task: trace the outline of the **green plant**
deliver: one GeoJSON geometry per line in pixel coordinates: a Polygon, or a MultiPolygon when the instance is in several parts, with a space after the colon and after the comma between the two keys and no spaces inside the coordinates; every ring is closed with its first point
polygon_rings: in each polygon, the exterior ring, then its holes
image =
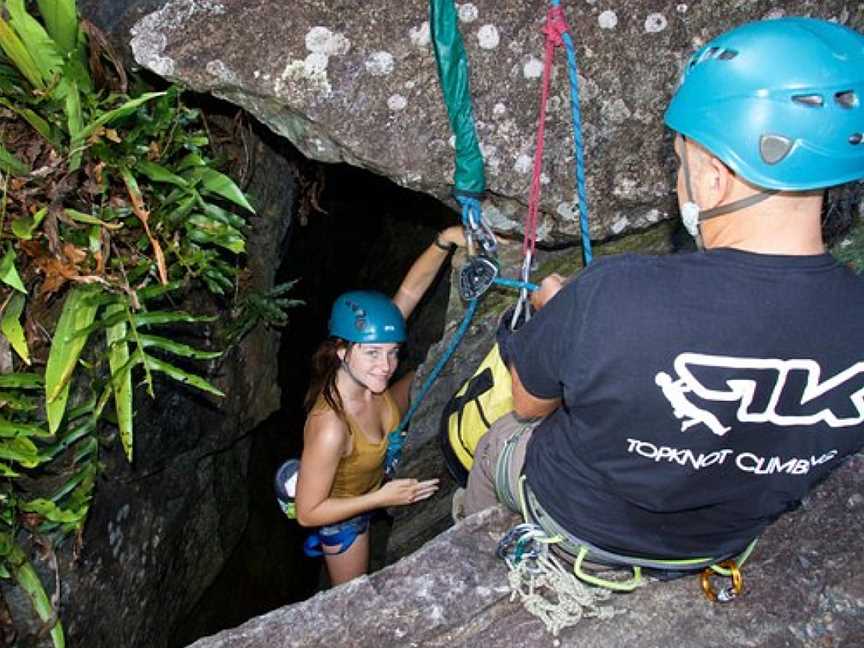
{"type": "MultiPolygon", "coordinates": [[[[253,211],[243,192],[216,167],[199,111],[185,105],[176,86],[154,92],[133,78],[130,90],[126,74],[95,32],[81,30],[74,0],[37,0],[39,20],[28,12],[24,0],[0,0],[0,283],[0,331],[15,354],[19,371],[0,375],[0,577],[11,577],[27,592],[57,647],[64,644],[62,626],[19,541],[28,535],[49,546],[83,529],[99,465],[99,435],[106,425],[116,426],[127,458],[134,459],[133,396],[137,377],[153,397],[153,372],[219,397],[222,393],[206,379],[167,360],[173,356],[195,361],[216,359],[220,352],[195,348],[157,330],[161,327],[211,321],[209,317],[177,311],[168,300],[200,284],[216,296],[233,296],[246,245],[244,213],[253,211]],[[113,400],[113,415],[105,408],[113,400]]],[[[288,285],[261,296],[246,296],[231,339],[237,340],[257,322],[283,323],[288,285]]]]}
{"type": "Polygon", "coordinates": [[[289,298],[288,294],[296,284],[297,280],[278,284],[268,291],[248,291],[236,305],[234,315],[226,331],[227,346],[232,346],[240,340],[259,323],[275,328],[285,327],[289,321],[288,309],[303,305],[304,301],[289,298]]]}

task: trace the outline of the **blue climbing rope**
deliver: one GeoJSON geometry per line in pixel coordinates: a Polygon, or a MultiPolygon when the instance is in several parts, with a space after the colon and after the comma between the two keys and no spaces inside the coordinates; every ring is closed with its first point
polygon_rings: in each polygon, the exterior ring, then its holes
{"type": "MultiPolygon", "coordinates": [[[[495,257],[496,245],[494,235],[483,220],[481,198],[485,183],[481,156],[474,126],[467,76],[467,63],[453,5],[449,0],[433,0],[430,4],[430,23],[433,27],[433,43],[439,68],[439,75],[450,120],[457,140],[457,153],[454,195],[462,207],[462,222],[467,232],[473,232],[483,253],[495,257]],[[459,151],[470,163],[460,160],[459,151]]],[[[580,228],[583,258],[586,266],[592,261],[581,115],[579,100],[580,93],[575,48],[568,28],[561,35],[567,54],[573,128],[576,185],[580,217],[580,228]]],[[[385,470],[388,476],[394,475],[405,442],[407,426],[463,338],[477,309],[478,298],[468,300],[465,315],[447,347],[433,368],[407,412],[398,425],[388,436],[385,470]]],[[[500,286],[527,291],[537,290],[538,286],[523,276],[521,281],[496,276],[492,283],[500,286]]],[[[551,6],[560,9],[560,0],[550,0],[551,6]]]]}
{"type": "Polygon", "coordinates": [[[407,426],[446,364],[461,342],[476,311],[478,299],[469,301],[461,323],[444,353],[439,358],[407,412],[396,429],[389,434],[387,451],[385,463],[385,471],[389,477],[394,474],[399,461],[406,437],[406,430],[407,426]]]}
{"type": "MultiPolygon", "coordinates": [[[[567,56],[569,81],[571,98],[571,111],[573,126],[572,130],[575,155],[575,172],[580,220],[580,227],[584,264],[589,265],[593,258],[589,227],[588,205],[585,172],[584,143],[580,103],[580,90],[578,74],[578,67],[574,43],[570,31],[565,31],[562,36],[567,56]]],[[[560,8],[560,0],[550,0],[551,6],[560,8]]]]}

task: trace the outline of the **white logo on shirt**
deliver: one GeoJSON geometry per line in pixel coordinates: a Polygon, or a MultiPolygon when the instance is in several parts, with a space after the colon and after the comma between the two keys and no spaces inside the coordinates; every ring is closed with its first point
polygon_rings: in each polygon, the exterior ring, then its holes
{"type": "Polygon", "coordinates": [[[770,423],[781,426],[803,426],[824,423],[834,428],[858,425],[864,422],[864,362],[860,361],[822,382],[819,363],[809,359],[782,360],[709,355],[694,353],[682,353],[676,357],[673,365],[678,379],[663,371],[656,373],[655,382],[672,406],[675,417],[682,420],[681,431],[702,423],[718,436],[725,435],[731,428],[720,421],[715,414],[694,404],[686,395],[691,394],[703,401],[724,402],[739,402],[736,417],[739,422],[770,423]],[[849,400],[849,407],[843,412],[834,412],[827,401],[829,396],[835,398],[837,391],[845,392],[849,400]],[[734,377],[729,377],[729,369],[735,370],[734,377]]]}

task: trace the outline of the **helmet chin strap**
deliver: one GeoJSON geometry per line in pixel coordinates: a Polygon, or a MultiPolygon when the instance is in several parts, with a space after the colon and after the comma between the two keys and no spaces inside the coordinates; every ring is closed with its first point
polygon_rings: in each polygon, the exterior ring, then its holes
{"type": "Polygon", "coordinates": [[[682,136],[683,144],[681,148],[682,164],[682,169],[684,176],[687,201],[682,205],[681,210],[682,221],[689,234],[694,238],[700,250],[704,247],[701,235],[701,225],[704,221],[749,207],[766,200],[778,192],[775,190],[766,190],[721,206],[703,211],[693,200],[693,192],[686,145],[686,137],[682,136]]]}

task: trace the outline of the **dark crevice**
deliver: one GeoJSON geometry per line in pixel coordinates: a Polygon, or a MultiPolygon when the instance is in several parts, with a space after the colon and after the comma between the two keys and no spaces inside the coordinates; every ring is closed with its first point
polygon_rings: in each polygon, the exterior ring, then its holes
{"type": "MultiPolygon", "coordinates": [[[[243,537],[202,599],[173,634],[173,646],[180,646],[286,604],[304,600],[327,584],[320,560],[303,557],[302,545],[307,532],[284,517],[275,502],[272,483],[277,466],[286,459],[300,455],[304,417],[301,403],[309,380],[308,367],[312,352],[325,337],[330,305],[337,295],[349,289],[376,289],[392,295],[412,262],[430,243],[440,229],[458,222],[458,215],[433,198],[399,187],[385,178],[345,165],[319,165],[317,169],[304,168],[306,195],[300,197],[301,205],[276,283],[299,279],[290,297],[303,300],[305,305],[290,311],[291,320],[283,335],[279,360],[283,407],[253,432],[249,465],[249,520],[243,537]]],[[[418,307],[409,325],[409,336],[399,370],[416,367],[443,332],[449,288],[446,268],[418,307]]],[[[383,512],[372,526],[372,569],[382,567],[390,521],[383,512]]]]}

